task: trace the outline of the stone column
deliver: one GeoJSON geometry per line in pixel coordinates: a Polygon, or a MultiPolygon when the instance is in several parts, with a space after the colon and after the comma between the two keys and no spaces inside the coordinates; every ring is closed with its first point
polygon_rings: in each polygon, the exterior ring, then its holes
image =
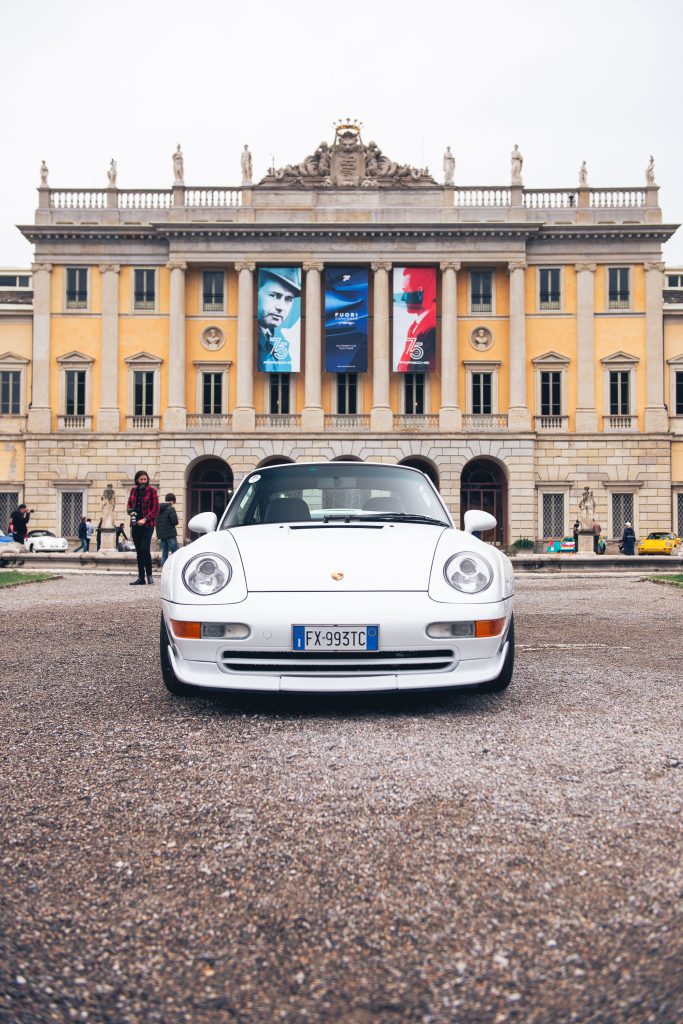
{"type": "Polygon", "coordinates": [[[372,263],[374,275],[374,320],[373,343],[373,403],[371,411],[371,430],[382,432],[391,431],[393,427],[393,416],[389,401],[390,367],[389,305],[389,274],[391,270],[391,263],[372,263]]]}
{"type": "Polygon", "coordinates": [[[235,268],[238,273],[238,310],[237,333],[237,403],[232,414],[232,430],[240,432],[252,432],[255,428],[255,413],[253,401],[254,346],[253,309],[254,277],[255,263],[235,263],[235,268]]]}
{"type": "Polygon", "coordinates": [[[666,432],[669,428],[668,414],[664,404],[664,350],[663,327],[663,280],[664,262],[645,262],[646,282],[646,387],[645,430],[649,432],[666,432]]]}
{"type": "Polygon", "coordinates": [[[513,430],[529,430],[532,426],[526,398],[526,333],[525,310],[525,277],[526,263],[522,260],[515,260],[508,264],[510,276],[510,370],[509,383],[510,393],[508,419],[508,427],[513,430]]]}
{"type": "Polygon", "coordinates": [[[28,414],[27,427],[29,432],[48,433],[51,429],[51,415],[49,382],[50,366],[50,301],[52,264],[46,263],[35,263],[32,267],[33,309],[32,364],[32,397],[28,414]]]}
{"type": "Polygon", "coordinates": [[[441,357],[441,405],[439,415],[439,430],[448,432],[459,431],[462,427],[462,414],[458,404],[458,350],[457,327],[457,273],[460,269],[461,264],[457,262],[441,263],[442,279],[441,357]]]}
{"type": "Polygon", "coordinates": [[[169,352],[168,357],[168,402],[164,420],[164,430],[169,431],[185,431],[187,424],[187,414],[185,396],[185,376],[186,370],[185,347],[185,273],[187,266],[186,262],[173,260],[166,264],[171,273],[170,294],[169,352]]]}
{"type": "Polygon", "coordinates": [[[118,387],[119,333],[118,317],[119,313],[119,281],[120,265],[100,265],[102,281],[102,301],[100,383],[100,404],[97,416],[97,430],[101,432],[118,432],[120,427],[118,387]]]}
{"type": "Polygon", "coordinates": [[[321,399],[321,343],[322,339],[321,322],[321,278],[322,264],[313,262],[304,262],[303,267],[306,274],[306,301],[305,354],[305,399],[302,414],[302,430],[320,433],[324,430],[324,416],[321,399]]]}
{"type": "Polygon", "coordinates": [[[596,269],[596,263],[584,263],[575,265],[577,277],[577,358],[578,362],[577,403],[575,422],[575,432],[598,432],[598,416],[595,403],[595,345],[594,306],[594,276],[596,269]]]}

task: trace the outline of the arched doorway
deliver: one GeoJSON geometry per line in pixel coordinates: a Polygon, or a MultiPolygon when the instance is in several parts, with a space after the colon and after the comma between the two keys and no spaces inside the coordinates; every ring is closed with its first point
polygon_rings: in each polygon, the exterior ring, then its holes
{"type": "Polygon", "coordinates": [[[438,471],[430,460],[416,456],[403,459],[398,464],[408,466],[419,470],[431,480],[437,490],[440,491],[439,476],[438,471]]]}
{"type": "Polygon", "coordinates": [[[480,509],[493,515],[497,521],[496,529],[482,535],[483,540],[502,546],[506,544],[507,526],[507,482],[504,471],[500,465],[492,460],[482,458],[473,460],[464,467],[461,476],[461,528],[464,528],[464,513],[471,509],[480,509]]]}
{"type": "Polygon", "coordinates": [[[281,455],[274,455],[262,459],[258,464],[256,468],[262,468],[270,466],[289,464],[293,463],[294,460],[288,457],[281,455]]]}
{"type": "Polygon", "coordinates": [[[198,462],[192,469],[189,475],[187,484],[188,496],[188,521],[195,515],[201,512],[212,511],[220,519],[233,492],[233,473],[229,465],[220,459],[210,458],[198,462]]]}

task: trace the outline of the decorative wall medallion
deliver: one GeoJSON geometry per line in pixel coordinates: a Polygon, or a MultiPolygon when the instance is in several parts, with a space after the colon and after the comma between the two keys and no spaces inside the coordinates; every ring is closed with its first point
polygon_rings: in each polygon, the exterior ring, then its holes
{"type": "Polygon", "coordinates": [[[491,330],[486,327],[478,327],[473,330],[470,337],[470,342],[473,348],[479,351],[485,351],[491,348],[493,344],[493,336],[491,330]]]}
{"type": "Polygon", "coordinates": [[[213,326],[205,329],[202,334],[201,341],[204,348],[210,351],[216,351],[222,348],[225,342],[223,331],[217,327],[213,326]]]}
{"type": "Polygon", "coordinates": [[[336,581],[340,581],[344,578],[344,574],[338,571],[331,574],[331,578],[336,581]]]}

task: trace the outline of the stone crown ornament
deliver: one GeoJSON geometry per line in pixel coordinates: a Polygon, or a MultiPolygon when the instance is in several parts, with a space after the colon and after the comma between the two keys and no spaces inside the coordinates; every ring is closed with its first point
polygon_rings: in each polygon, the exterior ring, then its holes
{"type": "Polygon", "coordinates": [[[347,118],[334,123],[335,136],[331,145],[323,140],[314,152],[295,165],[291,164],[281,168],[272,168],[256,187],[281,188],[359,187],[384,188],[433,186],[437,184],[426,168],[419,169],[406,164],[399,164],[386,156],[375,142],[363,143],[361,135],[362,122],[347,118]]]}

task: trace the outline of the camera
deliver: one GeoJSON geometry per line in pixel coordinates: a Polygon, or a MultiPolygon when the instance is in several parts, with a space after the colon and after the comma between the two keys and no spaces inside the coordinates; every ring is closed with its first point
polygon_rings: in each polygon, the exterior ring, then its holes
{"type": "Polygon", "coordinates": [[[132,511],[130,514],[130,527],[132,528],[136,526],[138,521],[138,515],[137,511],[132,511]]]}

